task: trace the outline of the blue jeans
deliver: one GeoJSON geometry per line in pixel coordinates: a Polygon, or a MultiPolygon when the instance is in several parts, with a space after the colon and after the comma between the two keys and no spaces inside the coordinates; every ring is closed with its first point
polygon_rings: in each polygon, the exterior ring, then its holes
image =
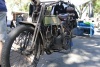
{"type": "Polygon", "coordinates": [[[6,12],[0,12],[0,41],[5,42],[5,40],[7,37],[7,30],[6,17],[6,12]]]}

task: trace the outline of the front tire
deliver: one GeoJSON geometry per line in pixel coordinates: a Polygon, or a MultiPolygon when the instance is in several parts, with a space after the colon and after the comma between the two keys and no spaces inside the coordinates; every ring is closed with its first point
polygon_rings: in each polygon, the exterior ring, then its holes
{"type": "Polygon", "coordinates": [[[41,52],[39,51],[41,50],[40,45],[41,44],[40,41],[39,37],[37,38],[36,43],[34,46],[36,46],[33,48],[35,49],[30,51],[30,48],[33,46],[29,43],[31,43],[33,34],[34,32],[34,28],[32,26],[26,25],[21,25],[17,27],[10,32],[8,36],[9,36],[9,37],[8,41],[7,39],[3,47],[2,54],[2,60],[1,58],[2,62],[2,67],[36,67],[38,63],[40,56],[41,52]],[[30,53],[25,52],[27,51],[30,53]]]}

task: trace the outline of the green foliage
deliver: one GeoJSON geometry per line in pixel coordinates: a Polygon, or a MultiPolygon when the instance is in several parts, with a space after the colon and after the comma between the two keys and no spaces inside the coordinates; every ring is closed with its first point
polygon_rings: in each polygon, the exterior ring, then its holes
{"type": "Polygon", "coordinates": [[[27,11],[25,12],[29,11],[28,4],[29,3],[25,4],[24,4],[22,8],[22,11],[27,11]]]}
{"type": "Polygon", "coordinates": [[[94,12],[96,13],[100,13],[100,0],[93,0],[94,12]]]}
{"type": "MultiPolygon", "coordinates": [[[[28,5],[28,3],[31,1],[29,0],[6,0],[6,3],[9,3],[8,7],[9,5],[10,7],[10,9],[13,10],[14,6],[16,6],[20,9],[18,10],[24,11],[28,11],[29,10],[28,5]]],[[[96,13],[100,13],[100,0],[91,0],[93,1],[94,11],[96,13]]],[[[87,4],[82,5],[85,6],[87,4]]],[[[83,9],[82,7],[81,9],[83,9]]]]}
{"type": "Polygon", "coordinates": [[[16,7],[19,11],[26,11],[26,13],[29,9],[28,5],[29,7],[28,3],[29,5],[30,0],[5,0],[8,5],[7,4],[8,8],[8,9],[13,10],[11,11],[15,10],[15,5],[16,7]]]}

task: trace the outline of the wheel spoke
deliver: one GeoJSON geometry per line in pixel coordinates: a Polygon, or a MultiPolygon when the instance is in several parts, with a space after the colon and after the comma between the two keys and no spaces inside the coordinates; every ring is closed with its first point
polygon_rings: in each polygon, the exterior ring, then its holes
{"type": "MultiPolygon", "coordinates": [[[[16,38],[13,43],[11,48],[10,55],[10,63],[11,67],[14,67],[16,64],[16,67],[26,65],[26,66],[30,66],[32,64],[37,65],[37,64],[39,60],[40,52],[38,54],[38,48],[41,49],[37,46],[38,47],[34,50],[32,51],[35,51],[30,54],[31,55],[23,54],[23,50],[25,53],[25,50],[31,51],[27,49],[30,49],[32,45],[31,44],[32,35],[34,35],[30,32],[24,31],[26,32],[22,33],[17,37],[16,38]],[[36,54],[31,54],[34,53],[36,54]]],[[[38,42],[37,44],[39,44],[38,42]]]]}

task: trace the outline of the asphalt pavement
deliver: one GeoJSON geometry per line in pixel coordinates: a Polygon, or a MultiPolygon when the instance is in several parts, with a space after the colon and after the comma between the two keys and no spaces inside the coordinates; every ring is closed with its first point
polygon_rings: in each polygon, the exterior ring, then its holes
{"type": "Polygon", "coordinates": [[[90,37],[86,35],[87,36],[78,36],[74,38],[73,37],[73,42],[74,44],[72,48],[72,51],[68,53],[64,54],[66,53],[58,53],[56,52],[50,55],[46,55],[46,54],[41,57],[39,63],[37,67],[100,67],[100,31],[99,29],[95,29],[95,32],[93,37],[90,37]]]}

